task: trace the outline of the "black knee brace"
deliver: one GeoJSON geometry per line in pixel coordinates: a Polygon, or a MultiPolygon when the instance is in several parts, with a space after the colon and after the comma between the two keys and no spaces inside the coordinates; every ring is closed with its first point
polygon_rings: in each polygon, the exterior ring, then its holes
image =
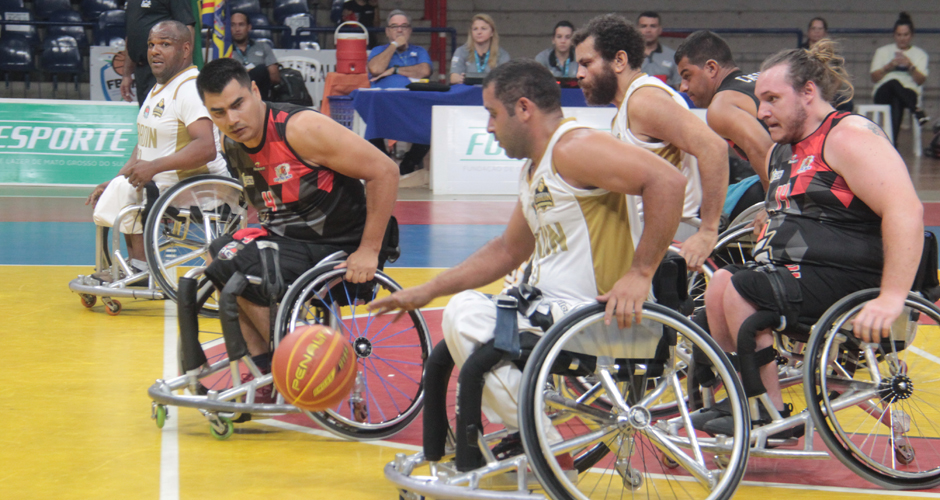
{"type": "Polygon", "coordinates": [[[743,386],[747,396],[751,397],[763,394],[766,390],[760,378],[759,368],[764,365],[776,360],[776,350],[771,346],[756,353],[756,334],[760,331],[778,326],[780,321],[780,316],[772,311],[761,310],[746,319],[739,329],[737,342],[738,358],[743,386]]]}
{"type": "Polygon", "coordinates": [[[482,395],[484,384],[484,376],[495,366],[504,359],[504,352],[495,348],[493,339],[472,353],[462,367],[458,379],[456,417],[456,456],[455,461],[458,471],[469,471],[486,465],[479,446],[478,436],[483,432],[482,417],[482,395]]]}
{"type": "Polygon", "coordinates": [[[423,435],[423,449],[426,461],[439,461],[444,457],[447,434],[449,430],[449,426],[446,409],[447,403],[447,391],[449,382],[454,365],[453,359],[445,342],[441,341],[433,349],[425,365],[424,384],[423,435]]]}

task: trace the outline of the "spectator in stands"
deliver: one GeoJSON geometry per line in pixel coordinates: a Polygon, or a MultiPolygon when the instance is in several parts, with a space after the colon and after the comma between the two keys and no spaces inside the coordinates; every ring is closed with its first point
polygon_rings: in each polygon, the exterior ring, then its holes
{"type": "Polygon", "coordinates": [[[808,50],[820,40],[828,37],[828,23],[823,17],[815,17],[808,23],[807,34],[807,39],[800,47],[808,50]]]}
{"type": "Polygon", "coordinates": [[[136,93],[139,105],[143,103],[150,89],[157,83],[147,59],[148,37],[152,27],[162,21],[175,20],[189,26],[191,34],[195,36],[194,26],[195,20],[191,0],[126,0],[126,40],[127,56],[121,87],[121,94],[125,101],[132,102],[131,84],[133,75],[136,86],[136,93]]]}
{"type": "Polygon", "coordinates": [[[574,52],[571,48],[571,41],[574,31],[574,27],[572,23],[566,20],[558,22],[555,26],[552,39],[552,48],[545,49],[536,56],[535,60],[548,68],[555,77],[565,77],[572,78],[576,77],[578,66],[576,61],[574,52]]]}
{"type": "Polygon", "coordinates": [[[895,147],[897,144],[900,124],[904,109],[910,110],[921,126],[930,121],[919,105],[923,85],[929,72],[928,67],[929,58],[927,52],[911,44],[914,31],[912,19],[908,13],[902,11],[894,25],[894,43],[883,46],[876,50],[871,63],[871,78],[874,83],[874,103],[890,105],[895,147]]]}
{"type": "MultiPolygon", "coordinates": [[[[382,88],[403,88],[413,81],[429,77],[432,72],[432,63],[429,55],[425,49],[419,46],[408,44],[412,32],[411,19],[405,12],[395,9],[387,17],[386,34],[389,40],[389,44],[376,47],[370,52],[368,66],[373,87],[382,88]]],[[[413,144],[399,166],[401,175],[406,175],[420,168],[424,157],[430,149],[430,145],[420,144],[413,144]]],[[[386,151],[384,139],[378,138],[370,141],[382,151],[386,151]]]]}
{"type": "Polygon", "coordinates": [[[637,21],[638,29],[644,41],[645,57],[641,69],[646,74],[660,78],[672,88],[677,90],[681,81],[674,59],[675,50],[663,45],[658,41],[662,31],[660,15],[656,12],[646,11],[639,15],[637,21]]]}
{"type": "MultiPolygon", "coordinates": [[[[342,21],[356,21],[368,28],[379,26],[379,15],[378,0],[349,0],[342,4],[342,21]]],[[[369,49],[375,47],[376,43],[375,33],[369,32],[369,49]]]]}
{"type": "Polygon", "coordinates": [[[494,68],[510,60],[510,55],[503,49],[499,47],[499,37],[493,18],[486,14],[476,14],[472,19],[471,27],[466,44],[456,49],[451,64],[450,84],[463,84],[467,73],[487,74],[494,68]]]}
{"type": "Polygon", "coordinates": [[[251,25],[247,14],[238,10],[230,16],[230,25],[233,44],[232,58],[238,60],[243,63],[252,81],[256,83],[264,100],[269,100],[271,88],[281,82],[277,60],[271,47],[266,43],[258,43],[250,38],[251,25]]]}
{"type": "MultiPolygon", "coordinates": [[[[828,23],[823,17],[815,17],[808,23],[807,34],[807,40],[799,47],[807,50],[811,49],[816,43],[825,38],[828,38],[828,23]]],[[[834,101],[830,104],[839,111],[845,111],[852,112],[854,109],[854,99],[843,90],[839,90],[835,95],[834,101]]]]}

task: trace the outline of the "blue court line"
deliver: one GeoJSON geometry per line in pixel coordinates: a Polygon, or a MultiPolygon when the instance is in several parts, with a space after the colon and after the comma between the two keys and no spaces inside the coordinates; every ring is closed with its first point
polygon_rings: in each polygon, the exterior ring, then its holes
{"type": "MultiPolygon", "coordinates": [[[[0,265],[94,265],[95,228],[93,223],[55,222],[0,222],[0,265]]],[[[505,226],[499,225],[401,225],[400,232],[401,257],[394,263],[390,263],[387,267],[451,267],[459,263],[488,241],[501,234],[505,226]]]]}

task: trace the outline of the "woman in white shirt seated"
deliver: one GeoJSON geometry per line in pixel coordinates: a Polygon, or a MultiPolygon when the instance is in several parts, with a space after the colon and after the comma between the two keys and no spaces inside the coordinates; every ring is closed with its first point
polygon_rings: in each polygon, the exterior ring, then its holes
{"type": "Polygon", "coordinates": [[[450,80],[451,85],[464,83],[465,75],[471,73],[486,74],[496,67],[510,60],[510,55],[506,51],[499,47],[499,39],[494,20],[488,14],[476,14],[472,20],[471,28],[466,44],[456,49],[452,58],[450,80]]]}
{"type": "Polygon", "coordinates": [[[914,31],[913,23],[909,14],[903,11],[894,25],[894,43],[878,48],[873,57],[871,65],[871,77],[874,84],[874,103],[890,105],[895,146],[897,145],[899,128],[904,108],[910,110],[921,125],[928,123],[929,119],[919,107],[922,86],[928,76],[928,54],[920,48],[912,45],[912,39],[914,31]]]}

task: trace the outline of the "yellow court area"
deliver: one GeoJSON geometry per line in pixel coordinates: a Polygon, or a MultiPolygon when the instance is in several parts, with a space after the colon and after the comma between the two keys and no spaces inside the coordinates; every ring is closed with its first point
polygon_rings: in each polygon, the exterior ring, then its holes
{"type": "MultiPolygon", "coordinates": [[[[347,442],[307,428],[268,420],[239,424],[235,435],[223,442],[211,438],[206,420],[195,410],[171,408],[167,427],[161,431],[153,423],[147,390],[164,372],[164,351],[175,349],[175,339],[165,333],[176,331],[173,303],[123,300],[125,310],[117,317],[106,316],[101,305],[86,311],[65,284],[88,267],[24,267],[0,266],[0,322],[3,334],[0,355],[0,499],[174,499],[259,499],[395,499],[398,494],[383,477],[382,468],[399,452],[414,453],[414,446],[380,442],[370,443],[347,442]]],[[[938,497],[934,492],[887,492],[861,481],[843,488],[756,484],[749,480],[740,489],[735,498],[840,499],[938,497]]],[[[404,286],[421,283],[440,271],[428,269],[389,269],[389,274],[404,286]]],[[[833,461],[776,461],[772,467],[779,473],[810,469],[818,471],[837,464],[833,461]]],[[[915,346],[923,353],[940,353],[937,326],[922,326],[915,346]]],[[[940,360],[912,353],[906,357],[908,363],[927,363],[940,378],[940,360]]],[[[792,401],[803,400],[798,386],[785,395],[792,401]]],[[[445,298],[431,305],[443,306],[445,298]]],[[[757,461],[755,468],[768,467],[757,461]]]]}

